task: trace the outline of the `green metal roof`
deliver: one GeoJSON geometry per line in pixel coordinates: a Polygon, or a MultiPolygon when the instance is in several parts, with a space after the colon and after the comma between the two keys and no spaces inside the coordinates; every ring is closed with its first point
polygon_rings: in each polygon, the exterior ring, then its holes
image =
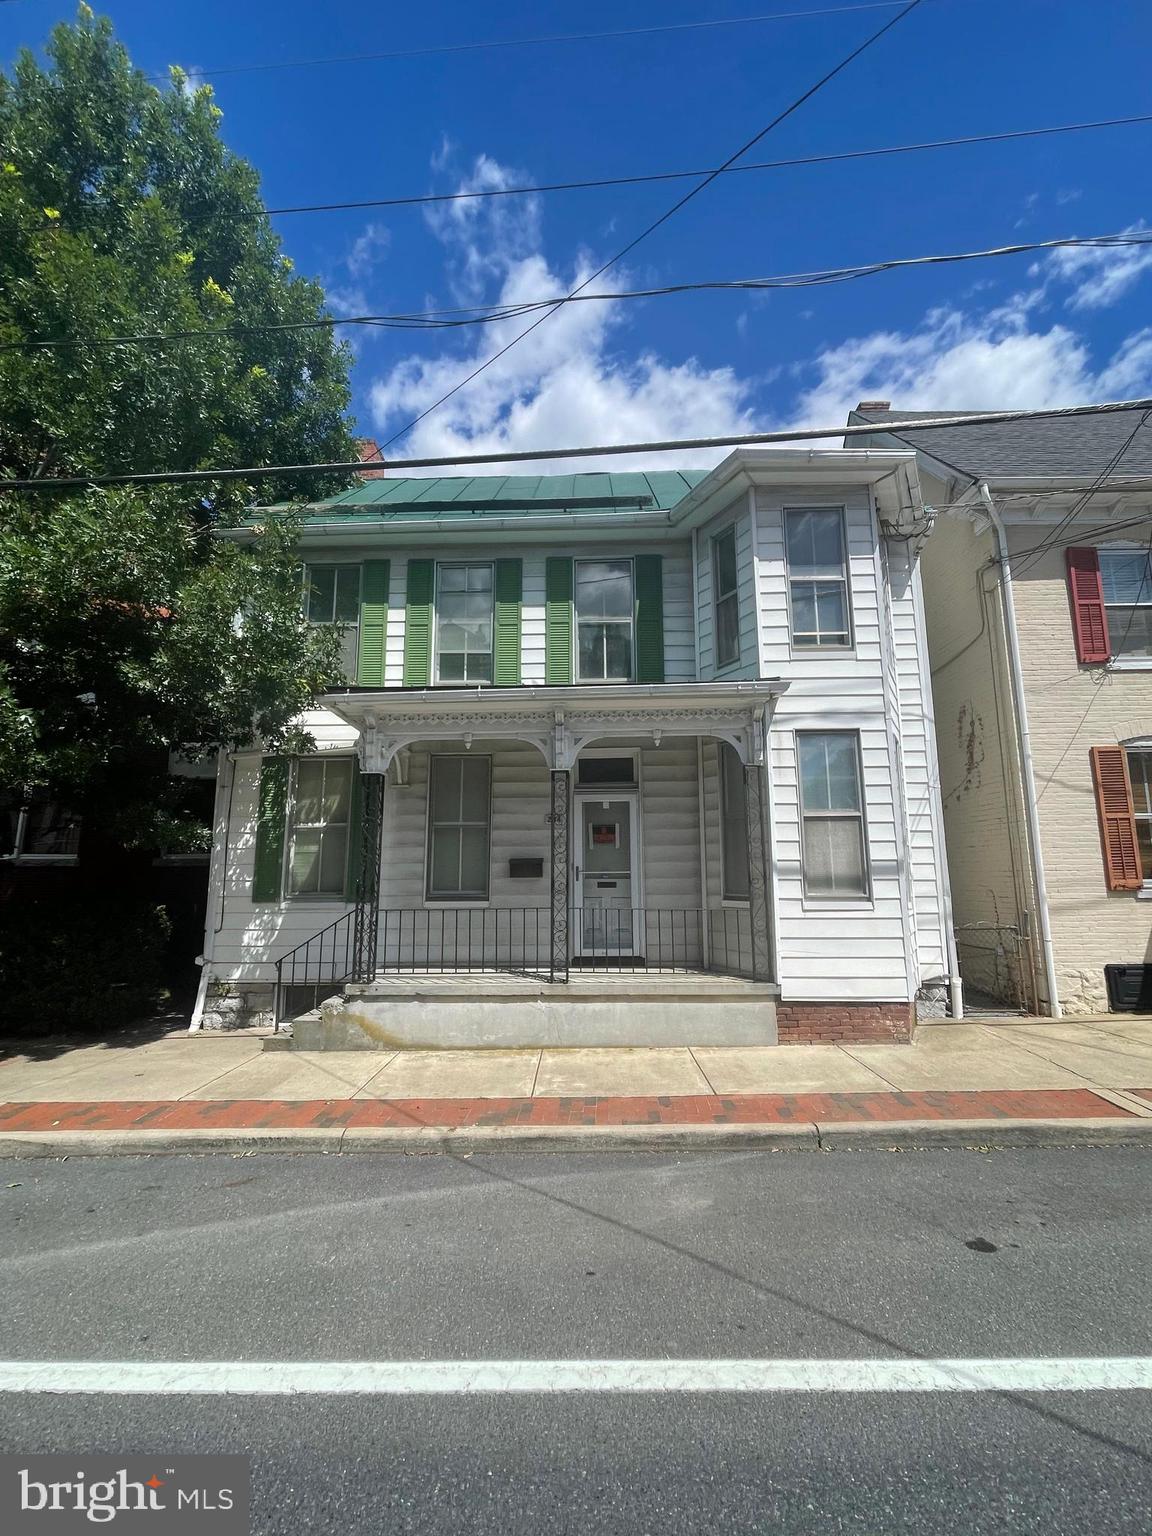
{"type": "Polygon", "coordinates": [[[567,475],[404,478],[382,477],[365,481],[333,498],[309,505],[308,521],[374,521],[428,517],[512,517],[549,511],[604,514],[671,510],[707,475],[707,470],[612,473],[600,472],[567,475]]]}

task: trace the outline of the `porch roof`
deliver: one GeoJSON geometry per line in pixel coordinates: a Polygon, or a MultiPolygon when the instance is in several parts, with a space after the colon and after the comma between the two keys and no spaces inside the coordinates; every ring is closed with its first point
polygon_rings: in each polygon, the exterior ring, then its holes
{"type": "Polygon", "coordinates": [[[366,772],[384,772],[398,750],[421,740],[435,740],[514,739],[536,745],[552,769],[571,769],[579,750],[597,740],[648,737],[658,746],[664,736],[713,736],[733,744],[745,764],[764,762],[765,714],[790,684],[782,679],[763,679],[725,683],[640,684],[403,689],[350,689],[325,695],[319,703],[359,729],[361,761],[366,772]]]}

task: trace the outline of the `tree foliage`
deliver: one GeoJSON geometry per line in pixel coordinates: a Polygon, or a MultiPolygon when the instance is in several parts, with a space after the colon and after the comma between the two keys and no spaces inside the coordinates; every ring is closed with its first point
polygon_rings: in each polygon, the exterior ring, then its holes
{"type": "MultiPolygon", "coordinates": [[[[210,86],[191,91],[179,70],[162,90],[134,69],[107,22],[82,6],[77,21],[52,30],[43,66],[25,52],[0,87],[0,474],[51,480],[69,475],[352,459],[346,351],[327,328],[267,329],[318,321],[326,313],[319,285],[295,275],[264,212],[255,169],[225,146],[210,86]],[[210,338],[108,345],[117,336],[208,330],[210,338]],[[67,340],[55,349],[11,345],[31,339],[67,340]]],[[[98,802],[146,837],[150,803],[162,820],[164,748],[192,743],[203,749],[284,739],[291,718],[337,674],[335,640],[302,622],[290,519],[268,519],[253,546],[214,538],[213,528],[241,520],[253,499],[283,502],[337,488],[310,481],[212,482],[191,487],[0,494],[0,782],[48,785],[74,804],[98,802]]]]}

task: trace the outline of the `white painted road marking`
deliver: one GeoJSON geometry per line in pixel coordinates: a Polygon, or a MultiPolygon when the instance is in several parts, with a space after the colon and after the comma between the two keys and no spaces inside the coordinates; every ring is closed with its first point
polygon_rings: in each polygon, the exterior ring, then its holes
{"type": "Polygon", "coordinates": [[[1152,1390],[1152,1357],[1081,1358],[781,1360],[719,1359],[396,1361],[14,1361],[0,1362],[0,1393],[195,1395],[361,1394],[388,1395],[519,1393],[763,1393],[1022,1392],[1152,1390]]]}

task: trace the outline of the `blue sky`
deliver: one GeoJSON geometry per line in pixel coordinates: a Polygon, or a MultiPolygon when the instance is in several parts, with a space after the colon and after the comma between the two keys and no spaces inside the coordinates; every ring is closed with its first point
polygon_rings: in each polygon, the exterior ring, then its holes
{"type": "MultiPolygon", "coordinates": [[[[716,165],[895,10],[873,8],[647,36],[220,75],[212,70],[348,54],[793,11],[822,11],[831,0],[594,0],[577,7],[506,0],[498,8],[435,0],[418,9],[352,0],[321,8],[312,0],[111,0],[104,6],[139,67],[155,72],[175,61],[213,84],[228,143],[258,166],[270,206],[574,179],[716,165]]],[[[456,453],[836,422],[860,398],[884,397],[905,408],[1031,406],[1152,392],[1151,250],[999,262],[880,276],[837,287],[759,295],[701,295],[569,308],[407,437],[410,453],[456,453]]],[[[618,287],[755,276],[1062,236],[1115,232],[1152,218],[1152,124],[1068,136],[721,178],[613,272],[618,287]]],[[[1152,9],[1142,0],[930,0],[756,148],[751,159],[772,159],[1151,112],[1152,9]]],[[[338,312],[407,310],[564,292],[678,198],[685,182],[450,205],[456,212],[395,209],[282,217],[275,222],[297,267],[323,281],[338,312]]],[[[361,430],[385,440],[514,332],[359,333],[353,405],[361,430]]],[[[42,43],[52,23],[74,13],[63,0],[19,0],[0,6],[0,58],[42,43]]]]}

